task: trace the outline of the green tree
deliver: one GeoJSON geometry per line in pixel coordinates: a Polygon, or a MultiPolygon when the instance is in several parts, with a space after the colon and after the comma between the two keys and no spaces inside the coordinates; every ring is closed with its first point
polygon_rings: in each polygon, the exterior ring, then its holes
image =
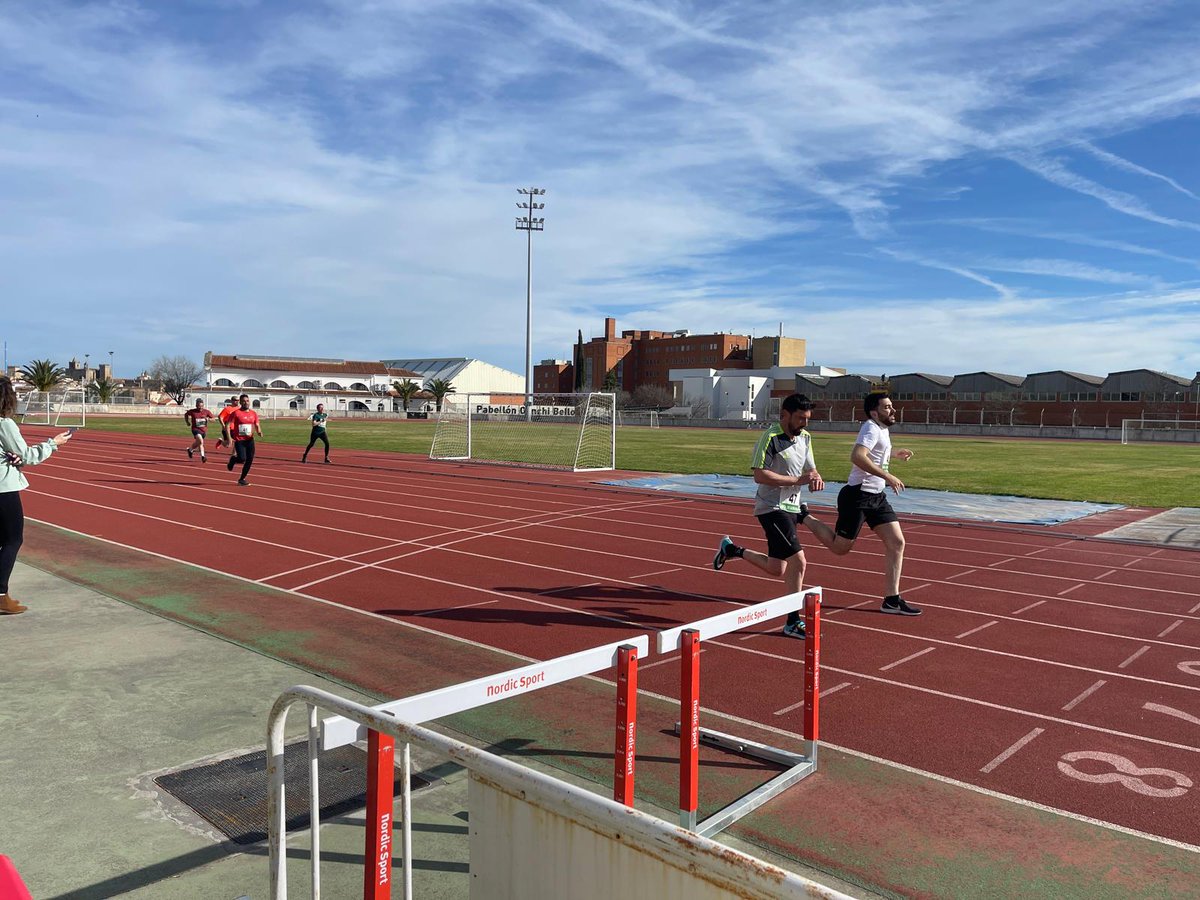
{"type": "Polygon", "coordinates": [[[409,404],[416,394],[421,391],[421,385],[408,378],[403,381],[397,381],[393,382],[393,388],[402,401],[403,409],[407,412],[409,408],[409,404]]]}
{"type": "Polygon", "coordinates": [[[174,399],[176,403],[182,405],[190,387],[198,381],[203,374],[203,369],[187,356],[169,356],[163,355],[154,360],[148,373],[151,380],[161,383],[161,389],[174,399]]]}
{"type": "Polygon", "coordinates": [[[111,402],[117,390],[118,386],[115,382],[109,379],[105,379],[95,381],[88,386],[88,392],[98,403],[107,403],[111,402]]]}
{"type": "Polygon", "coordinates": [[[450,394],[456,393],[456,390],[451,382],[445,379],[435,378],[428,381],[425,385],[425,390],[429,391],[435,398],[437,412],[441,411],[444,398],[450,394]]]}
{"type": "Polygon", "coordinates": [[[66,369],[47,359],[35,359],[20,370],[20,377],[38,391],[47,392],[59,385],[66,378],[66,369]]]}
{"type": "Polygon", "coordinates": [[[614,392],[620,387],[617,373],[615,367],[606,374],[602,387],[602,391],[607,392],[614,392]]]}

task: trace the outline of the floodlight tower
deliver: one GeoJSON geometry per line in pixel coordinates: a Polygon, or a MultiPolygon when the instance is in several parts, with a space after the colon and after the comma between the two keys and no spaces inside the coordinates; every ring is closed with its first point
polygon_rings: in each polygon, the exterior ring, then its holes
{"type": "Polygon", "coordinates": [[[518,193],[525,196],[525,201],[517,203],[518,208],[525,210],[527,215],[516,217],[515,230],[524,230],[527,234],[527,314],[525,400],[527,421],[532,419],[533,376],[532,355],[532,292],[531,288],[532,256],[532,232],[544,230],[544,218],[535,216],[535,212],[544,208],[544,203],[536,202],[535,198],[546,193],[545,189],[534,187],[518,189],[518,193]]]}

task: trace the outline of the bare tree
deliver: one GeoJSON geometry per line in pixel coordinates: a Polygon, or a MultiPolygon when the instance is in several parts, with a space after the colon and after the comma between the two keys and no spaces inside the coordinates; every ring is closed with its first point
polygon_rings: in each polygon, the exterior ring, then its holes
{"type": "Polygon", "coordinates": [[[670,390],[662,385],[652,384],[641,384],[634,391],[628,405],[638,409],[653,409],[660,410],[669,408],[675,404],[670,390]]]}
{"type": "Polygon", "coordinates": [[[155,359],[148,370],[149,380],[161,383],[161,389],[180,405],[184,402],[189,388],[198,381],[203,374],[203,368],[184,355],[172,356],[163,355],[155,359]]]}

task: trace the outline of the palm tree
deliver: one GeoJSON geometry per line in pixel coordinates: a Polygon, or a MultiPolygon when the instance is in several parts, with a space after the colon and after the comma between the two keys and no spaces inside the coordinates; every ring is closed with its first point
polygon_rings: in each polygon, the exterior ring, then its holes
{"type": "Polygon", "coordinates": [[[93,393],[98,403],[107,403],[111,402],[117,390],[118,386],[115,382],[109,379],[97,380],[88,386],[89,393],[93,393]]]}
{"type": "Polygon", "coordinates": [[[409,404],[415,395],[421,391],[421,385],[409,379],[405,379],[403,382],[397,381],[393,383],[393,389],[400,398],[402,402],[404,411],[408,412],[409,404]]]}
{"type": "Polygon", "coordinates": [[[456,393],[456,390],[451,382],[439,378],[429,379],[424,388],[431,393],[435,398],[437,412],[441,411],[444,398],[449,394],[456,393]]]}
{"type": "Polygon", "coordinates": [[[66,370],[50,360],[35,359],[22,368],[19,373],[20,377],[32,386],[37,392],[47,392],[59,385],[66,378],[66,370]]]}

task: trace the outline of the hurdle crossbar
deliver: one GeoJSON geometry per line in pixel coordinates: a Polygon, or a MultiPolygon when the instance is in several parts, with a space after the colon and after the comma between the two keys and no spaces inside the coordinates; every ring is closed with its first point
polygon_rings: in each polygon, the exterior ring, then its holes
{"type": "Polygon", "coordinates": [[[821,587],[814,587],[753,606],[738,609],[658,633],[658,652],[680,649],[681,655],[680,722],[675,724],[680,740],[680,778],[679,805],[681,826],[705,837],[711,837],[816,770],[819,714],[820,625],[821,587]],[[805,753],[798,754],[700,727],[700,660],[701,642],[796,611],[803,607],[806,630],[803,726],[805,753]],[[784,772],[738,799],[698,824],[698,752],[700,743],[762,759],[787,767],[784,772]]]}
{"type": "MultiPolygon", "coordinates": [[[[636,734],[637,661],[649,653],[649,636],[640,636],[375,706],[373,712],[416,725],[617,666],[616,737],[614,760],[614,801],[633,806],[636,734]]],[[[366,739],[368,746],[368,773],[365,900],[386,900],[391,897],[392,831],[392,768],[394,764],[394,739],[344,716],[332,716],[321,721],[320,745],[323,752],[366,739]]],[[[405,768],[402,787],[403,819],[403,866],[404,898],[411,898],[411,826],[408,812],[411,802],[407,745],[404,752],[405,768]]],[[[317,808],[314,777],[312,805],[317,808]]],[[[319,873],[314,869],[314,884],[319,880],[319,873]]]]}

